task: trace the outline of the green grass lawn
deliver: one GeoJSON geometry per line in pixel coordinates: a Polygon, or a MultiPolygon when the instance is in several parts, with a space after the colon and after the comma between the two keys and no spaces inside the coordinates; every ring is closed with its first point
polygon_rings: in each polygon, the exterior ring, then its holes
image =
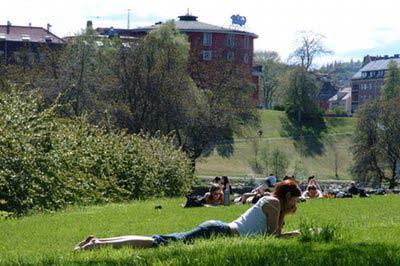
{"type": "Polygon", "coordinates": [[[319,227],[334,225],[338,228],[334,240],[327,242],[321,241],[302,242],[298,239],[287,240],[261,236],[253,238],[218,238],[211,240],[199,240],[193,245],[175,244],[165,247],[142,250],[129,248],[115,249],[107,248],[98,250],[76,253],[71,252],[74,245],[88,235],[93,234],[99,237],[105,237],[132,234],[147,235],[187,230],[208,219],[217,219],[229,222],[239,216],[248,206],[233,205],[226,207],[184,209],[179,206],[183,199],[164,199],[122,204],[111,204],[102,206],[78,207],[52,214],[40,214],[13,220],[0,220],[0,265],[25,264],[29,265],[44,264],[95,264],[168,265],[320,265],[400,265],[400,244],[398,239],[400,230],[400,195],[390,195],[367,198],[341,199],[318,199],[299,204],[298,214],[287,218],[285,229],[297,229],[302,221],[312,222],[319,227]],[[163,205],[161,210],[154,209],[155,205],[163,205]]]}
{"type": "MultiPolygon", "coordinates": [[[[295,173],[296,165],[301,167],[304,176],[311,175],[315,175],[320,179],[335,179],[335,157],[338,161],[338,173],[339,179],[351,179],[348,171],[352,161],[352,155],[349,148],[351,145],[351,133],[354,129],[356,118],[337,118],[331,117],[325,118],[327,127],[327,130],[322,139],[317,141],[311,140],[311,147],[315,147],[316,151],[310,154],[306,154],[302,153],[294,141],[290,138],[281,137],[282,129],[280,118],[284,117],[284,112],[268,110],[261,111],[261,121],[260,128],[256,129],[249,129],[243,134],[246,136],[256,136],[259,129],[263,130],[263,134],[260,143],[260,148],[266,147],[270,150],[277,148],[285,152],[290,162],[288,172],[288,174],[299,174],[295,173]]],[[[221,175],[236,176],[255,175],[249,164],[249,159],[254,157],[254,152],[250,138],[236,138],[234,154],[228,158],[224,158],[215,153],[208,157],[199,159],[196,168],[196,174],[201,175],[221,175]]]]}

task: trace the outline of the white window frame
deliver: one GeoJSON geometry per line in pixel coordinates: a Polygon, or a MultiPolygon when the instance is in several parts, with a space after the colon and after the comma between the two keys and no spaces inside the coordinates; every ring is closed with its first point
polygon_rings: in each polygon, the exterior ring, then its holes
{"type": "Polygon", "coordinates": [[[249,57],[248,53],[245,53],[243,59],[244,63],[247,64],[249,63],[249,57]]]}
{"type": "Polygon", "coordinates": [[[203,60],[206,61],[211,61],[212,59],[212,51],[203,51],[202,56],[203,56],[203,60]]]}
{"type": "Polygon", "coordinates": [[[212,46],[212,33],[210,32],[204,32],[203,35],[203,46],[212,46]]]}
{"type": "Polygon", "coordinates": [[[233,34],[229,34],[227,35],[226,44],[227,46],[232,48],[232,46],[233,48],[235,43],[234,39],[234,35],[233,34]]]}

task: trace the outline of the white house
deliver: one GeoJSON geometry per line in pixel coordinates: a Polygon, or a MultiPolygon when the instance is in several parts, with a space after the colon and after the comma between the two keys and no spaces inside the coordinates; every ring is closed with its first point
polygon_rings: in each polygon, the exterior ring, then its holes
{"type": "Polygon", "coordinates": [[[351,95],[351,87],[346,87],[348,88],[343,88],[338,91],[334,96],[329,99],[329,110],[331,111],[338,107],[342,107],[347,114],[351,116],[351,102],[352,104],[351,95]]]}

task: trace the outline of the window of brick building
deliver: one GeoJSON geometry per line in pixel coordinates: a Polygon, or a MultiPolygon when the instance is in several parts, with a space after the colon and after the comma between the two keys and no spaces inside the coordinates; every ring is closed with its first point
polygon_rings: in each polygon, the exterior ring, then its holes
{"type": "Polygon", "coordinates": [[[249,36],[245,36],[244,39],[244,48],[246,49],[250,48],[250,41],[249,36]]]}
{"type": "Polygon", "coordinates": [[[212,52],[210,51],[203,51],[203,60],[208,61],[210,61],[212,58],[212,52]]]}
{"type": "Polygon", "coordinates": [[[230,51],[227,53],[227,60],[232,61],[234,60],[234,52],[230,51]]]}
{"type": "Polygon", "coordinates": [[[208,32],[204,32],[206,33],[203,33],[203,45],[206,46],[211,46],[212,44],[212,33],[208,32]]]}
{"type": "Polygon", "coordinates": [[[248,64],[249,62],[249,57],[247,53],[245,53],[244,56],[243,60],[245,64],[248,64]]]}
{"type": "Polygon", "coordinates": [[[234,47],[234,35],[232,34],[228,34],[227,37],[226,43],[228,47],[234,47]]]}

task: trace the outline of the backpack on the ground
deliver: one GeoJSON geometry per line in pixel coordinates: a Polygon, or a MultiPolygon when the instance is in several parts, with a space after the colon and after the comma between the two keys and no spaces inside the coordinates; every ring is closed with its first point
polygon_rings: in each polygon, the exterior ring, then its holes
{"type": "Polygon", "coordinates": [[[199,207],[204,206],[205,201],[203,197],[202,196],[194,195],[186,195],[186,203],[182,205],[182,206],[186,208],[189,207],[199,207]]]}

